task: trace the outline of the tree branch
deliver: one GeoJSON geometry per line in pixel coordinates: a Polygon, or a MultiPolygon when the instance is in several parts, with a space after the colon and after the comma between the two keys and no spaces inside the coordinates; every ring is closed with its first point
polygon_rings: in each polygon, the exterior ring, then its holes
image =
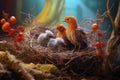
{"type": "Polygon", "coordinates": [[[118,9],[116,17],[114,23],[115,21],[115,27],[118,31],[118,27],[120,27],[120,0],[118,0],[119,4],[118,5],[118,9]]]}
{"type": "Polygon", "coordinates": [[[107,12],[111,22],[113,27],[113,35],[116,35],[117,29],[115,28],[115,24],[113,18],[112,18],[109,5],[110,5],[110,0],[107,0],[107,6],[106,4],[107,10],[107,12]]]}

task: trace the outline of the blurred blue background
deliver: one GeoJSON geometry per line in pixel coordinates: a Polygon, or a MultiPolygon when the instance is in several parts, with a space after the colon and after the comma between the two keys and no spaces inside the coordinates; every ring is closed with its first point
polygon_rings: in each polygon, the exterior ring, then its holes
{"type": "MultiPolygon", "coordinates": [[[[33,23],[35,23],[39,22],[44,24],[49,25],[55,26],[58,23],[62,23],[66,25],[66,24],[62,22],[65,16],[68,15],[72,15],[76,17],[78,23],[79,23],[83,20],[87,18],[96,18],[96,12],[99,8],[100,13],[103,14],[106,10],[106,1],[108,0],[0,0],[0,6],[1,13],[0,18],[2,18],[3,17],[2,12],[3,10],[9,14],[10,15],[15,15],[17,17],[17,21],[18,23],[22,23],[24,22],[27,17],[28,19],[28,14],[31,14],[31,18],[33,19],[33,23]]],[[[117,0],[111,0],[111,7],[113,4],[112,10],[111,8],[112,16],[114,17],[116,13],[117,9],[117,0]]],[[[107,17],[105,20],[105,22],[102,28],[103,29],[111,25],[111,23],[107,17]]],[[[88,28],[90,28],[90,24],[89,26],[85,26],[88,28]]]]}

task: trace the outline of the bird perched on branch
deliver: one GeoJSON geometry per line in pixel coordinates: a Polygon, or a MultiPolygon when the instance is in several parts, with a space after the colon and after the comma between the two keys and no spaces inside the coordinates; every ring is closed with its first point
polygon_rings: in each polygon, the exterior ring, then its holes
{"type": "Polygon", "coordinates": [[[78,50],[80,50],[86,48],[87,48],[88,44],[87,46],[87,40],[85,32],[83,30],[79,29],[78,28],[77,22],[75,17],[73,16],[65,16],[64,21],[65,22],[69,25],[68,26],[66,30],[66,35],[68,39],[75,47],[73,51],[76,51],[74,50],[78,48],[78,50]]]}
{"type": "Polygon", "coordinates": [[[54,33],[49,30],[46,30],[45,33],[42,33],[38,36],[37,41],[40,45],[46,47],[48,42],[50,39],[51,38],[52,38],[56,35],[52,34],[54,33]]]}
{"type": "Polygon", "coordinates": [[[73,48],[75,46],[67,39],[66,34],[66,27],[62,24],[57,24],[56,27],[57,31],[57,35],[55,36],[62,38],[64,40],[65,44],[65,46],[69,49],[73,48]]]}

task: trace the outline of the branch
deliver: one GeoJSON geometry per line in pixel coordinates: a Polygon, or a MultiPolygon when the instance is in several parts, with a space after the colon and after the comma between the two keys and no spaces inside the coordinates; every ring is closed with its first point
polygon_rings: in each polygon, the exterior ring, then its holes
{"type": "Polygon", "coordinates": [[[119,26],[120,28],[120,0],[119,1],[117,14],[115,20],[115,27],[117,30],[119,26]]]}
{"type": "Polygon", "coordinates": [[[111,22],[113,27],[113,35],[116,35],[117,30],[116,30],[114,21],[112,16],[111,15],[110,9],[109,4],[110,6],[110,0],[107,0],[107,6],[106,4],[107,10],[107,12],[111,22]]]}

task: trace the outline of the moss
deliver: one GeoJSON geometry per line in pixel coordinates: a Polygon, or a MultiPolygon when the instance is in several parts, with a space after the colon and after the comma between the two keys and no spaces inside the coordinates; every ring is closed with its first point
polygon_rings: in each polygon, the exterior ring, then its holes
{"type": "Polygon", "coordinates": [[[31,64],[22,63],[22,65],[28,68],[29,68],[41,71],[45,73],[52,74],[56,75],[59,74],[59,71],[57,67],[52,64],[39,64],[29,63],[31,64]]]}
{"type": "Polygon", "coordinates": [[[20,61],[17,59],[16,58],[13,54],[12,56],[9,52],[4,52],[0,51],[0,63],[1,63],[7,68],[9,69],[12,74],[10,75],[14,74],[15,75],[11,77],[14,77],[16,80],[18,77],[18,80],[22,79],[29,80],[36,80],[34,79],[38,80],[42,80],[47,79],[52,77],[56,77],[54,76],[59,73],[59,71],[56,66],[55,66],[51,64],[35,64],[33,63],[27,64],[21,61],[20,61]]]}

